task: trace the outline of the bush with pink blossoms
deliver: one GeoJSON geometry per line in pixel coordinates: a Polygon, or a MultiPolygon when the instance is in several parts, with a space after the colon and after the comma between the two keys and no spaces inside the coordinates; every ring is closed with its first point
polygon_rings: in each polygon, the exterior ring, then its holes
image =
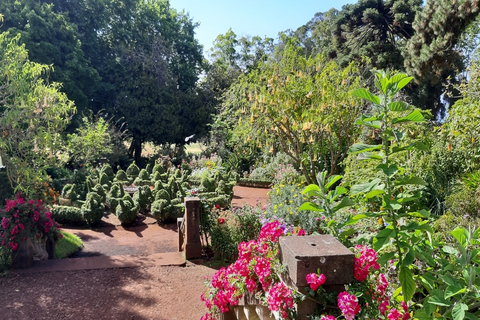
{"type": "Polygon", "coordinates": [[[219,319],[221,313],[228,311],[231,306],[236,306],[240,298],[247,294],[255,297],[272,311],[278,312],[282,319],[293,319],[295,311],[293,304],[301,299],[302,295],[285,285],[278,275],[285,271],[279,260],[279,251],[278,240],[280,236],[285,235],[285,227],[277,221],[266,223],[262,228],[258,239],[240,243],[238,247],[238,259],[226,268],[222,268],[213,275],[211,279],[206,281],[207,291],[201,296],[208,310],[201,320],[214,319],[219,319]]]}
{"type": "Polygon", "coordinates": [[[324,274],[309,274],[306,279],[310,287],[308,291],[312,297],[318,301],[319,305],[319,314],[324,314],[318,318],[311,319],[328,319],[324,313],[328,313],[332,316],[343,316],[346,320],[361,319],[387,319],[406,320],[411,318],[407,306],[403,301],[397,301],[391,298],[392,294],[387,275],[380,272],[380,268],[377,261],[377,255],[374,250],[366,246],[355,246],[354,279],[350,284],[346,285],[346,290],[338,294],[335,300],[332,301],[332,294],[327,294],[321,286],[326,280],[324,274]],[[336,304],[337,308],[332,308],[332,304],[336,304]]]}
{"type": "Polygon", "coordinates": [[[55,241],[62,237],[60,231],[60,227],[56,222],[52,220],[52,215],[48,208],[43,204],[41,200],[26,200],[18,194],[14,200],[7,199],[5,208],[0,211],[0,245],[6,249],[14,251],[18,250],[19,245],[21,241],[25,241],[30,237],[40,237],[44,236],[55,241]]]}

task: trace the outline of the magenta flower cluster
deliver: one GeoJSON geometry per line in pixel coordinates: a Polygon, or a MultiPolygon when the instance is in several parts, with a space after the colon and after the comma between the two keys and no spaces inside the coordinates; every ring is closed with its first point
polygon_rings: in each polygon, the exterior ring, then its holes
{"type": "Polygon", "coordinates": [[[325,283],[325,276],[322,274],[318,275],[314,273],[313,273],[306,275],[306,280],[310,287],[313,291],[317,291],[318,288],[325,283]]]}
{"type": "Polygon", "coordinates": [[[283,318],[287,318],[288,312],[293,308],[294,302],[293,291],[279,280],[276,270],[280,265],[278,258],[278,240],[280,236],[284,235],[284,227],[277,221],[267,223],[262,227],[258,239],[247,242],[241,242],[238,247],[239,256],[237,260],[226,268],[222,268],[214,274],[209,282],[207,280],[207,291],[200,297],[205,304],[208,310],[201,320],[219,319],[219,312],[227,312],[231,306],[237,305],[240,298],[248,292],[250,295],[265,299],[270,310],[279,312],[283,318]]]}
{"type": "Polygon", "coordinates": [[[60,227],[57,223],[53,221],[51,213],[43,204],[41,200],[31,200],[27,201],[18,194],[14,200],[6,199],[6,208],[0,211],[1,222],[0,223],[0,244],[5,247],[14,251],[17,250],[21,241],[25,241],[28,237],[35,236],[40,237],[43,235],[56,240],[62,236],[59,231],[60,227]]]}
{"type": "Polygon", "coordinates": [[[379,265],[377,262],[377,253],[372,249],[364,245],[357,245],[355,248],[355,253],[354,276],[358,281],[363,282],[367,277],[369,273],[370,267],[374,270],[379,270],[379,265]]]}

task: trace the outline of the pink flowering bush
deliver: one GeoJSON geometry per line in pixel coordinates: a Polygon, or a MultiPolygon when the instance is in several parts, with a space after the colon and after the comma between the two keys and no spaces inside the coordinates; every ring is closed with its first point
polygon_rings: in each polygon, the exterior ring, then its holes
{"type": "Polygon", "coordinates": [[[27,201],[18,194],[14,200],[6,200],[6,207],[0,211],[0,245],[10,250],[16,251],[21,241],[25,241],[29,237],[40,237],[45,236],[55,241],[62,237],[60,231],[60,227],[56,222],[52,220],[52,215],[48,208],[43,204],[41,200],[31,200],[27,201]]]}
{"type": "Polygon", "coordinates": [[[277,221],[264,224],[257,239],[238,244],[238,259],[226,268],[222,268],[213,275],[211,279],[206,281],[207,290],[201,297],[208,310],[201,320],[219,319],[220,314],[228,311],[230,307],[238,305],[239,299],[246,294],[257,298],[272,311],[278,312],[282,319],[291,319],[295,311],[293,308],[294,304],[301,296],[282,282],[278,275],[282,273],[283,269],[279,261],[279,253],[278,240],[280,236],[284,235],[284,227],[277,221]]]}
{"type": "Polygon", "coordinates": [[[310,287],[308,291],[312,297],[316,298],[326,312],[335,315],[323,315],[319,318],[314,319],[335,319],[335,316],[343,316],[346,320],[361,319],[374,319],[405,320],[410,319],[408,307],[403,301],[397,302],[391,298],[392,293],[389,290],[389,282],[386,274],[379,272],[380,268],[377,261],[377,253],[372,249],[363,245],[357,245],[354,250],[355,251],[354,274],[355,279],[348,285],[346,286],[346,290],[338,294],[336,301],[331,301],[331,296],[325,293],[325,291],[322,287],[326,280],[324,274],[311,274],[307,275],[306,280],[310,287]],[[339,310],[334,310],[324,307],[330,305],[335,302],[339,310]]]}

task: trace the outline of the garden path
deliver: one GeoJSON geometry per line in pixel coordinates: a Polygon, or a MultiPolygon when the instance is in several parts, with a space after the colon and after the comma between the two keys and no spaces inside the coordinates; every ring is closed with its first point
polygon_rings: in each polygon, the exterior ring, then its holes
{"type": "MultiPolygon", "coordinates": [[[[0,278],[0,303],[1,307],[0,319],[125,319],[192,320],[198,319],[205,313],[205,308],[199,297],[204,290],[203,282],[206,277],[210,277],[216,270],[204,265],[202,261],[184,262],[177,252],[178,236],[174,222],[160,226],[152,219],[148,218],[138,221],[134,227],[123,228],[112,214],[103,220],[102,226],[94,230],[76,229],[68,229],[69,232],[76,234],[84,241],[85,247],[77,258],[45,261],[37,264],[32,268],[14,272],[7,276],[0,278]]],[[[254,205],[259,201],[264,205],[268,199],[267,190],[235,186],[233,206],[239,206],[245,203],[254,205]]]]}

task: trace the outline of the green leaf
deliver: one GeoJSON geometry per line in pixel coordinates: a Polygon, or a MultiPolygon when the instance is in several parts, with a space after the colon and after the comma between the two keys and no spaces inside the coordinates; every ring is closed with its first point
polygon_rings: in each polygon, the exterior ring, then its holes
{"type": "Polygon", "coordinates": [[[478,316],[475,315],[469,312],[465,312],[465,319],[474,320],[478,320],[478,316]]]}
{"type": "Polygon", "coordinates": [[[442,249],[442,251],[448,254],[456,255],[458,254],[458,250],[450,246],[443,246],[442,249]]]}
{"type": "Polygon", "coordinates": [[[399,274],[399,278],[401,285],[405,301],[407,301],[411,300],[415,292],[416,288],[416,284],[413,278],[413,275],[409,267],[404,266],[400,266],[399,274]]]}
{"type": "Polygon", "coordinates": [[[415,176],[411,176],[400,180],[395,180],[395,186],[410,185],[427,185],[427,184],[422,178],[415,176]]]}
{"type": "Polygon", "coordinates": [[[423,285],[427,290],[427,291],[431,291],[434,290],[436,281],[437,280],[436,276],[433,275],[429,272],[427,272],[420,277],[420,279],[423,285]]]}
{"type": "Polygon", "coordinates": [[[468,309],[468,307],[466,304],[462,303],[458,303],[456,304],[455,304],[452,310],[452,315],[454,320],[463,320],[465,317],[465,311],[469,310],[468,309]]]}
{"type": "Polygon", "coordinates": [[[466,290],[466,288],[460,284],[458,283],[456,283],[456,284],[448,286],[445,291],[445,298],[447,299],[454,296],[458,294],[464,293],[466,290]]]}
{"type": "Polygon", "coordinates": [[[383,160],[383,158],[379,155],[375,153],[369,152],[362,152],[364,153],[360,153],[357,157],[358,160],[383,160]]]}
{"type": "Polygon", "coordinates": [[[390,177],[397,173],[399,169],[397,165],[395,164],[391,164],[391,165],[387,167],[387,164],[381,164],[377,166],[377,169],[381,169],[385,174],[386,176],[390,177]]]}
{"type": "Polygon", "coordinates": [[[403,260],[403,264],[406,268],[407,267],[415,261],[415,253],[413,248],[409,246],[408,251],[405,255],[403,260]]]}
{"type": "Polygon", "coordinates": [[[311,184],[304,188],[304,189],[302,192],[302,194],[307,194],[310,196],[315,196],[321,193],[322,193],[321,190],[318,185],[314,184],[311,184]]]}
{"type": "Polygon", "coordinates": [[[395,230],[390,226],[389,226],[384,229],[379,232],[378,232],[373,241],[373,249],[377,252],[390,243],[390,238],[391,238],[395,236],[395,230]]]}
{"type": "Polygon", "coordinates": [[[355,90],[352,94],[354,94],[353,95],[367,100],[375,104],[379,105],[381,102],[380,97],[377,96],[371,93],[367,90],[363,88],[355,90]]]}
{"type": "Polygon", "coordinates": [[[461,244],[461,246],[465,248],[468,245],[467,240],[469,237],[469,233],[465,228],[461,227],[457,227],[456,229],[450,232],[453,237],[461,244]]]}
{"type": "Polygon", "coordinates": [[[353,154],[371,151],[374,150],[378,150],[382,148],[382,145],[374,145],[362,144],[356,143],[358,144],[354,144],[349,148],[348,153],[353,154]]]}
{"type": "Polygon", "coordinates": [[[433,289],[430,295],[429,302],[429,303],[440,306],[448,307],[452,304],[449,301],[444,298],[444,293],[442,290],[438,289],[433,289]]]}
{"type": "Polygon", "coordinates": [[[354,203],[350,198],[346,197],[344,197],[339,204],[335,206],[332,210],[334,212],[335,212],[345,207],[349,207],[350,206],[355,205],[355,201],[354,203]]]}
{"type": "Polygon", "coordinates": [[[309,211],[324,212],[325,210],[319,207],[317,204],[309,202],[305,202],[297,209],[300,211],[309,211]]]}
{"type": "Polygon", "coordinates": [[[393,76],[391,80],[395,79],[396,84],[396,88],[395,93],[399,91],[407,85],[413,78],[414,77],[409,77],[404,74],[398,74],[394,76],[393,76]],[[399,79],[401,77],[402,79],[397,82],[397,79],[397,75],[399,79]]]}
{"type": "Polygon", "coordinates": [[[350,194],[351,196],[362,193],[367,193],[375,189],[380,185],[378,184],[382,181],[379,179],[375,179],[371,181],[371,182],[363,184],[359,184],[352,186],[350,190],[350,194]]]}
{"type": "Polygon", "coordinates": [[[368,192],[365,196],[366,199],[370,199],[379,195],[381,195],[385,193],[385,191],[383,190],[375,190],[368,192]]]}
{"type": "Polygon", "coordinates": [[[388,261],[393,260],[395,257],[395,252],[390,252],[383,254],[378,257],[377,262],[381,265],[387,265],[388,261]]]}
{"type": "Polygon", "coordinates": [[[430,216],[430,212],[424,209],[423,209],[416,212],[408,212],[408,215],[412,217],[427,218],[430,216]]]}
{"type": "Polygon", "coordinates": [[[351,216],[350,216],[348,220],[345,224],[346,226],[353,225],[359,222],[360,220],[369,217],[365,214],[359,214],[351,216]]]}
{"type": "Polygon", "coordinates": [[[401,117],[395,118],[392,120],[392,124],[394,124],[406,122],[420,122],[424,121],[424,118],[421,112],[417,109],[415,109],[415,110],[405,117],[401,117]]]}
{"type": "Polygon", "coordinates": [[[340,175],[331,175],[327,180],[327,184],[326,182],[325,189],[327,190],[334,184],[338,181],[342,179],[342,176],[340,175]]]}
{"type": "Polygon", "coordinates": [[[393,102],[388,105],[389,109],[392,111],[404,111],[408,109],[409,109],[410,105],[405,102],[399,101],[395,102],[393,102]]]}

